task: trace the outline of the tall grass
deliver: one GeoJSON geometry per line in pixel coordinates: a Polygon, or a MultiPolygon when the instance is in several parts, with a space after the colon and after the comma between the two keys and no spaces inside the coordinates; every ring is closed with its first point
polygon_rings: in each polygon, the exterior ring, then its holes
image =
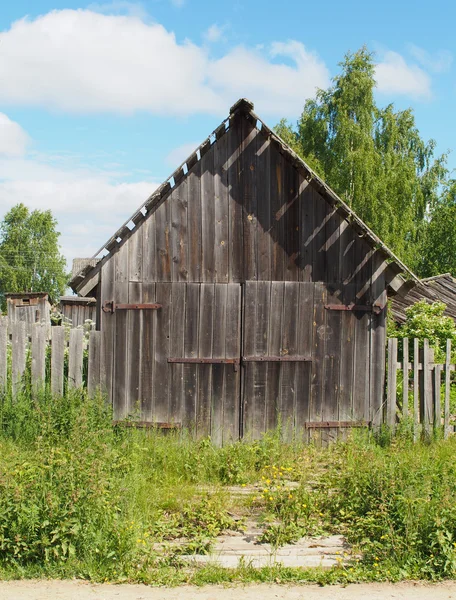
{"type": "MultiPolygon", "coordinates": [[[[196,440],[187,432],[163,433],[112,426],[112,413],[101,397],[90,399],[81,391],[75,391],[62,398],[44,392],[32,398],[27,392],[13,399],[8,392],[0,400],[0,573],[4,576],[80,576],[103,580],[177,581],[251,579],[253,570],[240,569],[237,575],[184,569],[178,555],[188,552],[205,552],[218,532],[240,526],[233,513],[263,522],[265,528],[264,539],[277,546],[305,535],[341,532],[353,546],[352,562],[331,572],[334,580],[348,580],[417,577],[436,579],[456,576],[456,443],[454,439],[414,445],[406,425],[396,438],[359,433],[347,441],[322,450],[299,442],[283,444],[278,430],[258,441],[215,448],[209,439],[196,440]],[[247,496],[230,494],[232,485],[251,490],[247,496]]],[[[276,570],[258,572],[258,579],[278,576],[276,570]]],[[[300,575],[304,579],[321,578],[314,572],[300,575]]],[[[287,572],[288,581],[298,576],[287,572]]]]}

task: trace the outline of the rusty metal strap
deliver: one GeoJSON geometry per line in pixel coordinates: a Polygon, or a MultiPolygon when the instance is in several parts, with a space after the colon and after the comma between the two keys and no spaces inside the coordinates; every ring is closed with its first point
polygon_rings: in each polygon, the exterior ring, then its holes
{"type": "Polygon", "coordinates": [[[293,355],[285,355],[283,356],[246,356],[242,357],[242,362],[310,362],[312,361],[311,357],[307,356],[293,355]]]}
{"type": "Polygon", "coordinates": [[[374,313],[375,314],[379,314],[385,309],[386,305],[375,305],[377,304],[369,305],[359,305],[352,303],[347,305],[339,304],[326,304],[325,307],[326,310],[341,311],[366,312],[374,313]]]}
{"type": "Polygon", "coordinates": [[[236,358],[198,358],[176,357],[168,357],[168,363],[199,364],[234,364],[234,370],[237,371],[239,367],[240,359],[236,358]]]}
{"type": "Polygon", "coordinates": [[[141,304],[142,303],[126,304],[116,303],[112,301],[106,301],[103,305],[102,310],[106,313],[113,313],[118,310],[156,310],[162,308],[162,305],[157,303],[141,304]]]}

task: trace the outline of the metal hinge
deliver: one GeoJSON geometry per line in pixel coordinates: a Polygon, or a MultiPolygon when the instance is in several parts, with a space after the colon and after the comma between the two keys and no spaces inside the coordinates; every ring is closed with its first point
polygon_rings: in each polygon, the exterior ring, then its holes
{"type": "Polygon", "coordinates": [[[106,313],[113,313],[118,310],[154,310],[162,308],[162,305],[157,303],[147,304],[133,303],[135,304],[124,304],[116,303],[112,301],[106,301],[103,305],[102,310],[106,313]]]}
{"type": "Polygon", "coordinates": [[[347,305],[337,304],[325,304],[325,310],[343,311],[364,312],[368,312],[376,314],[380,314],[384,310],[385,306],[373,304],[374,305],[360,305],[353,303],[347,305]]]}

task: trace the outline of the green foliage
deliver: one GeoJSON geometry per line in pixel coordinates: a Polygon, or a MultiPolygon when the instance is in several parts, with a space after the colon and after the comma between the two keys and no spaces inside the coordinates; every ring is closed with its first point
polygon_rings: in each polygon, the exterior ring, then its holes
{"type": "Polygon", "coordinates": [[[396,337],[413,339],[417,338],[422,341],[428,338],[430,346],[435,350],[435,359],[438,361],[444,361],[446,352],[446,340],[451,339],[453,350],[456,345],[456,325],[452,318],[444,315],[446,305],[441,302],[435,302],[431,304],[423,299],[406,309],[406,322],[399,328],[395,332],[396,337]]]}
{"type": "Polygon", "coordinates": [[[364,47],[353,54],[347,54],[341,65],[341,73],[333,79],[333,85],[327,90],[318,90],[315,98],[307,100],[296,130],[282,120],[276,128],[277,133],[318,173],[397,254],[413,268],[421,268],[419,245],[426,228],[427,210],[438,203],[441,185],[447,178],[446,155],[434,157],[435,141],[424,142],[416,127],[412,110],[397,111],[392,104],[380,109],[375,102],[375,66],[372,54],[364,47]]]}
{"type": "Polygon", "coordinates": [[[420,270],[425,277],[448,272],[456,277],[456,182],[453,181],[445,191],[440,202],[436,203],[433,207],[431,213],[431,217],[423,238],[420,252],[421,260],[420,270]]]}
{"type": "Polygon", "coordinates": [[[60,251],[58,243],[59,234],[56,230],[57,223],[50,211],[30,210],[23,204],[18,204],[7,213],[0,225],[0,297],[1,309],[5,309],[4,292],[48,292],[52,302],[56,301],[59,295],[63,294],[68,281],[68,276],[66,272],[66,262],[60,251]]]}

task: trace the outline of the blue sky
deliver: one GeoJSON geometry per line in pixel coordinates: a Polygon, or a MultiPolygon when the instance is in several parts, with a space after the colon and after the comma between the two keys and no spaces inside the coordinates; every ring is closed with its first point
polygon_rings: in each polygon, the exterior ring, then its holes
{"type": "Polygon", "coordinates": [[[453,115],[456,95],[454,23],[456,19],[456,5],[448,1],[384,1],[380,3],[328,0],[324,3],[290,0],[279,3],[251,0],[220,2],[201,0],[150,0],[139,3],[122,1],[80,3],[69,0],[17,0],[2,3],[0,22],[0,217],[19,200],[34,208],[51,208],[58,220],[63,251],[69,262],[76,256],[91,256],[156,187],[226,116],[231,105],[242,95],[251,98],[259,115],[272,126],[283,116],[295,122],[307,97],[313,96],[316,86],[327,86],[345,52],[365,44],[376,53],[379,103],[414,108],[418,128],[425,138],[435,138],[439,153],[454,148],[448,164],[456,169],[456,121],[453,115]]]}

